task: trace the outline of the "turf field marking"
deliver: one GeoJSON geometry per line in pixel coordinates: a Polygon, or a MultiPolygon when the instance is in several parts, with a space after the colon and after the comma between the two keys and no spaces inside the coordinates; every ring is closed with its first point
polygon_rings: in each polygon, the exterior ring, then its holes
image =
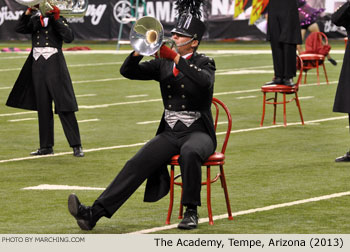
{"type": "MultiPolygon", "coordinates": [[[[69,152],[62,152],[60,153],[56,153],[53,155],[33,156],[18,158],[9,159],[5,160],[0,160],[0,163],[5,163],[19,161],[34,159],[51,157],[67,155],[71,155],[73,153],[69,152]]],[[[147,141],[145,142],[126,145],[122,145],[106,147],[97,148],[89,149],[85,149],[84,152],[91,152],[108,150],[126,148],[139,146],[143,146],[147,141]]],[[[283,123],[278,125],[276,125],[260,127],[244,129],[234,130],[230,132],[234,134],[237,133],[262,130],[268,129],[284,127],[283,123]]],[[[338,116],[340,117],[335,117],[319,119],[316,120],[306,121],[305,120],[305,124],[310,124],[322,122],[329,121],[344,119],[348,119],[348,116],[338,116]]],[[[296,122],[294,123],[288,123],[289,126],[295,125],[299,125],[302,123],[300,122],[296,122]]],[[[218,135],[223,135],[227,133],[225,132],[219,132],[215,134],[218,135]]]]}
{"type": "Polygon", "coordinates": [[[8,120],[8,122],[17,122],[24,121],[35,120],[38,118],[21,118],[23,119],[18,119],[8,120]]]}
{"type": "MultiPolygon", "coordinates": [[[[298,205],[312,202],[316,202],[324,200],[332,199],[350,195],[350,191],[346,192],[343,192],[326,195],[300,200],[284,203],[272,205],[264,207],[246,210],[235,212],[232,213],[232,216],[238,216],[256,213],[259,212],[263,212],[272,210],[282,208],[298,205]]],[[[128,233],[129,234],[143,234],[150,233],[167,230],[171,229],[176,228],[178,224],[173,224],[171,225],[163,226],[146,229],[128,233]]],[[[218,220],[227,218],[227,213],[222,215],[213,216],[213,220],[218,220]]],[[[204,223],[209,222],[209,218],[201,218],[197,221],[200,223],[204,223]]]]}
{"type": "Polygon", "coordinates": [[[55,185],[45,184],[41,184],[41,185],[29,187],[22,188],[22,190],[105,190],[105,188],[91,187],[74,186],[64,185],[55,185]]]}
{"type": "Polygon", "coordinates": [[[101,108],[106,108],[106,107],[122,105],[133,104],[145,103],[152,102],[158,102],[163,100],[161,99],[152,99],[148,100],[142,100],[136,101],[124,102],[108,104],[92,105],[82,105],[78,107],[81,108],[90,109],[101,108]]]}
{"type": "Polygon", "coordinates": [[[300,100],[313,99],[315,97],[313,96],[307,96],[303,97],[299,97],[299,101],[300,100]]]}
{"type": "Polygon", "coordinates": [[[124,78],[121,77],[117,78],[109,78],[103,79],[89,80],[73,81],[71,82],[74,84],[88,83],[95,82],[106,82],[110,81],[123,80],[127,80],[124,78]]]}
{"type": "Polygon", "coordinates": [[[10,89],[12,87],[0,87],[0,90],[6,89],[10,89]]]}
{"type": "Polygon", "coordinates": [[[24,58],[24,59],[28,57],[26,56],[10,56],[8,57],[0,57],[0,60],[7,59],[5,60],[10,59],[17,59],[24,58]]]}
{"type": "Polygon", "coordinates": [[[21,115],[33,113],[36,113],[36,111],[31,111],[29,112],[22,112],[12,113],[4,114],[0,114],[0,117],[9,116],[21,115]]]}
{"type": "Polygon", "coordinates": [[[217,73],[214,75],[235,75],[252,74],[272,74],[275,72],[272,70],[239,70],[237,71],[229,71],[217,73]]]}
{"type": "Polygon", "coordinates": [[[85,94],[81,95],[76,95],[76,97],[92,97],[97,95],[95,94],[85,94]]]}
{"type": "MultiPolygon", "coordinates": [[[[16,158],[5,160],[0,160],[0,163],[4,163],[20,161],[29,160],[33,159],[46,158],[58,156],[68,155],[72,155],[72,152],[59,152],[61,153],[56,153],[52,155],[31,156],[29,156],[20,158],[16,158]]],[[[104,147],[89,149],[84,149],[84,151],[85,153],[98,151],[110,150],[117,149],[134,147],[138,146],[142,146],[147,142],[141,142],[143,143],[138,143],[126,145],[122,145],[114,146],[104,147]]]]}
{"type": "Polygon", "coordinates": [[[155,121],[151,121],[137,122],[136,124],[142,125],[149,124],[158,123],[161,121],[159,120],[153,120],[155,121]]]}
{"type": "Polygon", "coordinates": [[[240,97],[236,97],[235,99],[246,99],[255,98],[258,96],[244,96],[240,97]]]}
{"type": "Polygon", "coordinates": [[[0,72],[14,71],[18,71],[22,69],[20,68],[9,68],[7,69],[0,69],[0,72]]]}
{"type": "Polygon", "coordinates": [[[141,94],[139,95],[133,95],[125,96],[125,98],[135,98],[142,97],[146,97],[149,95],[147,94],[141,94]]]}
{"type": "Polygon", "coordinates": [[[122,62],[106,62],[104,63],[96,63],[80,64],[69,64],[68,67],[82,67],[93,66],[93,67],[97,66],[112,65],[116,65],[124,63],[122,62]]]}
{"type": "Polygon", "coordinates": [[[89,119],[83,120],[79,120],[78,123],[82,123],[89,122],[100,121],[100,119],[96,119],[98,118],[94,119],[89,119]]]}

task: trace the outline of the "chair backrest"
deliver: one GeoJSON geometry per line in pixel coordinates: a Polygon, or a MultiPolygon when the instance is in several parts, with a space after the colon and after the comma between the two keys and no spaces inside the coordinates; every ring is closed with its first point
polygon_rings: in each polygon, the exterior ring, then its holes
{"type": "Polygon", "coordinates": [[[216,134],[219,135],[225,134],[225,136],[223,144],[221,149],[221,153],[223,153],[224,155],[227,145],[230,135],[232,126],[232,119],[231,114],[228,108],[223,102],[218,99],[214,97],[212,100],[212,104],[214,105],[215,109],[214,125],[215,133],[217,128],[220,111],[222,108],[225,113],[227,118],[227,125],[226,132],[216,134]]]}
{"type": "Polygon", "coordinates": [[[321,54],[325,56],[328,54],[331,48],[330,47],[328,44],[328,39],[326,35],[322,32],[311,32],[309,36],[307,38],[305,42],[305,47],[306,53],[312,53],[321,54]]]}
{"type": "Polygon", "coordinates": [[[296,85],[298,86],[296,87],[298,87],[302,80],[302,77],[304,68],[304,64],[302,58],[297,55],[296,63],[297,65],[297,70],[299,70],[299,74],[296,85]]]}

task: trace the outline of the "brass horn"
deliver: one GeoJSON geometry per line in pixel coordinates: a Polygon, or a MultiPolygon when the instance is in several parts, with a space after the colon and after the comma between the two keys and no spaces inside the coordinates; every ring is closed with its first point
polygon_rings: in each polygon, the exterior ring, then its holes
{"type": "Polygon", "coordinates": [[[53,9],[52,6],[55,6],[60,9],[60,12],[62,16],[69,17],[76,17],[83,16],[85,13],[88,7],[88,0],[14,0],[17,2],[23,5],[30,7],[32,7],[38,4],[39,4],[39,8],[42,13],[44,13],[48,11],[53,9]]]}
{"type": "Polygon", "coordinates": [[[150,56],[155,54],[160,48],[164,43],[171,43],[171,47],[176,46],[173,40],[168,39],[164,40],[164,30],[162,24],[156,19],[152,17],[146,16],[137,20],[133,25],[131,29],[129,37],[130,39],[130,43],[134,50],[145,56],[150,56]]]}

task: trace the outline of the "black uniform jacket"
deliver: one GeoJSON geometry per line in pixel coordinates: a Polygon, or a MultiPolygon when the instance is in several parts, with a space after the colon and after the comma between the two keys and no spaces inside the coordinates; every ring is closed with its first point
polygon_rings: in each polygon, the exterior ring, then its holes
{"type": "MultiPolygon", "coordinates": [[[[23,14],[20,19],[16,27],[16,32],[26,34],[32,34],[32,47],[52,47],[57,48],[58,52],[50,57],[47,62],[54,65],[56,72],[51,74],[57,77],[51,78],[48,84],[52,86],[53,93],[52,95],[54,99],[56,112],[67,111],[77,111],[78,108],[71,80],[65,60],[62,51],[62,45],[63,41],[69,43],[73,41],[74,37],[73,31],[69,27],[65,18],[61,17],[57,20],[54,20],[53,16],[49,16],[49,22],[47,27],[42,27],[40,21],[39,16],[32,16],[23,14]]],[[[36,99],[41,97],[35,97],[32,76],[33,49],[29,55],[16,81],[7,101],[6,105],[17,108],[33,110],[37,110],[36,99]]],[[[42,73],[44,74],[51,75],[48,73],[42,73]]]]}
{"type": "MultiPolygon", "coordinates": [[[[333,109],[333,111],[336,112],[350,113],[350,43],[348,42],[346,46],[345,54],[343,59],[343,63],[340,75],[337,89],[333,109]]],[[[350,39],[350,5],[348,1],[338,9],[332,16],[332,22],[338,26],[342,26],[347,29],[348,39],[350,39]]]]}
{"type": "MultiPolygon", "coordinates": [[[[164,108],[173,111],[199,111],[208,133],[212,139],[216,149],[216,139],[211,111],[211,107],[216,69],[214,60],[209,58],[204,55],[195,53],[189,60],[184,59],[181,57],[177,66],[180,71],[176,78],[173,74],[173,68],[174,62],[169,60],[161,59],[155,59],[140,63],[142,56],[132,56],[133,52],[125,61],[120,69],[120,73],[126,78],[138,80],[155,80],[159,82],[164,108]]],[[[170,177],[165,163],[157,172],[148,178],[145,192],[144,201],[152,202],[160,199],[168,193],[170,184],[170,177]]],[[[158,134],[164,130],[166,122],[163,115],[157,133],[158,134]]]]}
{"type": "Polygon", "coordinates": [[[271,41],[271,34],[279,34],[279,42],[285,43],[296,44],[301,44],[302,42],[301,35],[301,31],[299,17],[296,0],[270,0],[267,9],[268,15],[268,19],[267,40],[271,41]]]}

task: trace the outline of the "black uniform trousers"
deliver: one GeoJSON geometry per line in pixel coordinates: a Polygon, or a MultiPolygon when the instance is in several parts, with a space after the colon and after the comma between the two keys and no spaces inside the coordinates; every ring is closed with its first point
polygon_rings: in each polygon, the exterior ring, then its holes
{"type": "Polygon", "coordinates": [[[180,154],[179,162],[180,166],[183,185],[183,190],[182,205],[201,205],[200,195],[201,187],[201,165],[214,151],[214,145],[211,138],[206,131],[202,120],[198,119],[189,127],[185,126],[181,121],[178,121],[172,130],[166,123],[166,127],[164,131],[156,136],[140,149],[135,156],[128,161],[118,175],[94,203],[92,208],[93,215],[100,215],[94,219],[97,220],[101,216],[100,212],[104,212],[103,216],[110,218],[147,178],[158,169],[164,167],[173,155],[180,154]]]}
{"type": "MultiPolygon", "coordinates": [[[[40,148],[54,147],[54,120],[52,108],[53,95],[53,91],[51,89],[51,85],[47,82],[50,82],[50,71],[53,71],[55,66],[54,62],[50,62],[50,57],[47,61],[41,56],[36,60],[33,59],[32,68],[32,75],[38,113],[39,129],[40,148]]],[[[66,137],[71,147],[80,146],[81,144],[80,134],[78,125],[77,120],[73,111],[69,111],[65,112],[59,111],[58,114],[66,137]]]]}
{"type": "Polygon", "coordinates": [[[270,41],[271,49],[272,49],[272,53],[274,68],[275,77],[285,78],[286,79],[293,78],[296,74],[296,44],[281,41],[281,35],[282,31],[280,22],[282,22],[277,14],[269,17],[270,41]]]}

